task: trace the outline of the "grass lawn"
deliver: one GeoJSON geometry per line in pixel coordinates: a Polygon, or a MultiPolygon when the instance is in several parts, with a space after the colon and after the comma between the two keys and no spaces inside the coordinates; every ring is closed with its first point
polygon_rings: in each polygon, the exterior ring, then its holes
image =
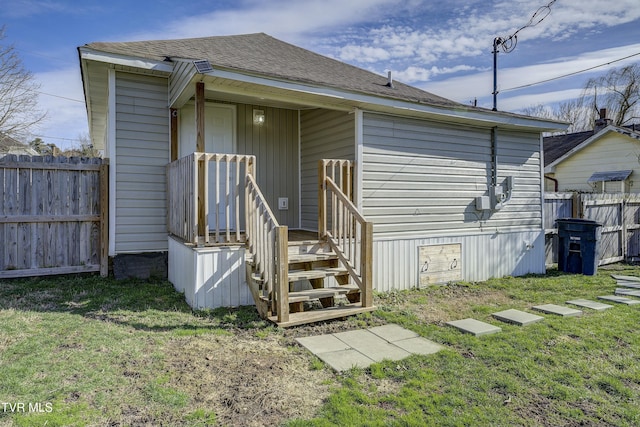
{"type": "Polygon", "coordinates": [[[553,270],[546,276],[499,279],[376,295],[378,311],[346,320],[281,330],[260,319],[252,308],[193,312],[167,282],[119,281],[91,276],[69,276],[0,282],[0,426],[154,426],[263,425],[318,426],[457,425],[534,426],[589,425],[640,426],[640,306],[618,305],[602,313],[587,310],[582,317],[566,318],[545,315],[545,321],[522,328],[493,321],[490,313],[510,308],[528,310],[534,305],[612,294],[616,285],[610,273],[640,276],[640,267],[614,265],[600,270],[592,277],[562,274],[553,270]],[[418,356],[337,374],[296,344],[294,338],[382,324],[396,323],[448,348],[432,356],[418,356]],[[477,338],[444,325],[447,321],[471,317],[502,326],[502,333],[477,338]]]}

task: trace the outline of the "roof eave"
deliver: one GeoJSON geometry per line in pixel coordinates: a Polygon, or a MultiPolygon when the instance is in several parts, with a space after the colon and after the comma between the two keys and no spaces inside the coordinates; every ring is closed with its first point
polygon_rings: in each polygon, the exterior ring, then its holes
{"type": "Polygon", "coordinates": [[[83,46],[78,48],[81,59],[107,63],[112,64],[126,66],[148,70],[157,71],[163,73],[171,73],[173,70],[173,64],[163,61],[159,61],[137,57],[121,55],[99,51],[83,46]]]}
{"type": "Polygon", "coordinates": [[[371,109],[379,106],[386,110],[409,112],[419,115],[445,117],[459,121],[472,122],[488,126],[500,126],[533,129],[541,132],[566,130],[568,123],[542,119],[533,117],[520,116],[480,109],[468,108],[461,106],[445,106],[416,101],[412,101],[358,92],[349,91],[333,87],[316,85],[243,72],[214,66],[214,70],[203,74],[204,75],[260,85],[295,92],[299,92],[349,101],[356,107],[371,109]]]}

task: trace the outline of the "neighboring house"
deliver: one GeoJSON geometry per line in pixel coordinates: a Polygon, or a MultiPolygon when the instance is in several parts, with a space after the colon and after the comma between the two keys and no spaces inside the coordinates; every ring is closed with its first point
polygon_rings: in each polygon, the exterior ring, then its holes
{"type": "Polygon", "coordinates": [[[86,44],[78,49],[92,140],[110,161],[109,256],[143,253],[168,253],[169,279],[193,307],[202,308],[256,303],[259,311],[285,325],[371,310],[371,288],[384,292],[447,280],[477,280],[545,271],[544,228],[542,222],[542,187],[541,132],[565,130],[564,123],[466,106],[261,34],[190,39],[86,44]],[[331,313],[314,317],[297,314],[308,299],[318,299],[331,313]],[[296,238],[288,230],[310,231],[319,234],[320,243],[287,244],[296,238]],[[350,304],[346,309],[332,307],[334,297],[345,293],[350,304]],[[231,156],[200,155],[196,152],[235,154],[231,156]],[[307,293],[291,292],[303,288],[307,293]]]}
{"type": "Polygon", "coordinates": [[[7,135],[0,133],[0,157],[8,154],[17,155],[38,155],[38,153],[28,145],[17,140],[7,135]]]}
{"type": "Polygon", "coordinates": [[[594,130],[547,137],[544,138],[545,191],[574,191],[603,193],[632,192],[640,192],[640,132],[633,127],[621,127],[612,125],[610,120],[606,119],[606,110],[601,112],[601,118],[595,122],[594,130]]]}

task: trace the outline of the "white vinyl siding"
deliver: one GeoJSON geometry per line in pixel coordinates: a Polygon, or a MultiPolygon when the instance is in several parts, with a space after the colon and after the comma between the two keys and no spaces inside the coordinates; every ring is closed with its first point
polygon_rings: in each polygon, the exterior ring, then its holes
{"type": "MultiPolygon", "coordinates": [[[[625,192],[640,192],[638,176],[640,172],[639,160],[640,156],[640,141],[631,138],[615,132],[610,132],[590,144],[558,164],[555,168],[554,178],[559,181],[559,191],[591,191],[602,192],[602,184],[594,188],[586,181],[596,172],[627,170],[633,170],[628,182],[629,186],[625,186],[625,192]]],[[[611,185],[607,184],[606,191],[620,192],[621,186],[620,181],[611,185]]]]}
{"type": "Polygon", "coordinates": [[[167,79],[119,72],[116,75],[116,143],[115,234],[115,253],[132,253],[162,251],[167,251],[166,210],[166,185],[165,170],[169,157],[169,121],[167,105],[167,79]]]}
{"type": "Polygon", "coordinates": [[[529,231],[506,233],[492,233],[447,237],[410,239],[378,240],[374,242],[374,254],[373,267],[374,289],[381,292],[409,289],[420,286],[419,276],[421,268],[419,261],[419,247],[428,245],[460,244],[462,250],[460,262],[462,281],[485,281],[492,277],[517,276],[528,274],[545,274],[545,239],[543,230],[529,231]]]}
{"type": "Polygon", "coordinates": [[[317,204],[318,196],[318,161],[322,159],[339,159],[354,160],[355,154],[355,126],[354,115],[345,112],[317,109],[301,111],[300,126],[301,130],[300,134],[301,146],[300,150],[301,164],[301,207],[302,229],[317,230],[318,216],[317,204]]]}
{"type": "Polygon", "coordinates": [[[184,93],[193,93],[195,89],[185,90],[191,79],[196,73],[195,67],[192,61],[179,61],[175,63],[174,70],[169,79],[169,105],[173,105],[177,101],[178,97],[184,96],[184,93]]]}
{"type": "Polygon", "coordinates": [[[386,238],[461,235],[475,233],[522,231],[541,228],[541,200],[539,134],[497,130],[497,183],[501,184],[507,176],[514,176],[513,198],[500,211],[480,212],[475,209],[475,197],[487,196],[491,181],[491,129],[445,124],[422,120],[365,113],[363,135],[363,208],[365,217],[374,222],[375,238],[386,238]]]}

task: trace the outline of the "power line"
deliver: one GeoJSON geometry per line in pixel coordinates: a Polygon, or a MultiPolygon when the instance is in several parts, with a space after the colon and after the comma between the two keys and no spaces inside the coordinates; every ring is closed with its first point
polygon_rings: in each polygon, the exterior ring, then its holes
{"type": "Polygon", "coordinates": [[[30,135],[34,138],[49,139],[54,139],[66,141],[77,142],[82,142],[82,140],[78,138],[72,138],[56,137],[52,136],[36,135],[30,135]]]}
{"type": "Polygon", "coordinates": [[[83,103],[84,105],[84,101],[66,97],[49,93],[40,91],[38,90],[27,88],[23,88],[23,90],[24,90],[40,94],[49,96],[66,100],[76,102],[83,103]]]}
{"type": "Polygon", "coordinates": [[[547,5],[539,7],[533,14],[527,23],[518,29],[508,37],[495,37],[493,41],[493,93],[493,111],[497,111],[497,96],[499,92],[497,85],[497,70],[498,64],[497,62],[499,49],[502,49],[506,54],[514,50],[517,44],[517,34],[524,29],[527,28],[536,26],[546,19],[545,18],[551,14],[551,7],[557,0],[551,0],[547,5]]]}
{"type": "Polygon", "coordinates": [[[536,82],[518,86],[500,90],[503,92],[521,89],[545,83],[552,81],[557,80],[575,75],[589,71],[598,68],[613,64],[636,56],[640,55],[640,52],[605,63],[594,66],[581,70],[570,73],[536,82]]]}

